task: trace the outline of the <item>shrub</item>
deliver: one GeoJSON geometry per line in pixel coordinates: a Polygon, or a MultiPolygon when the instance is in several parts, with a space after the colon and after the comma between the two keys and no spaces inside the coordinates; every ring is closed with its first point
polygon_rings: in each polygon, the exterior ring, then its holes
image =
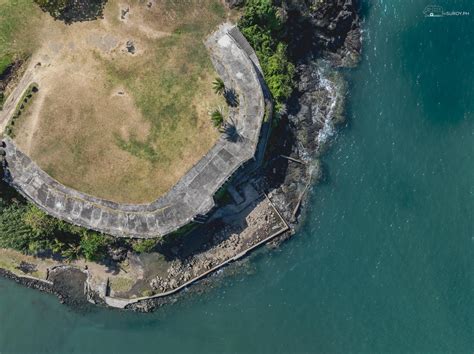
{"type": "Polygon", "coordinates": [[[223,95],[225,93],[226,89],[225,85],[222,79],[220,78],[216,78],[213,83],[213,89],[215,93],[219,95],[223,95]]]}
{"type": "Polygon", "coordinates": [[[211,117],[211,120],[214,126],[214,127],[218,128],[222,126],[224,119],[224,117],[221,111],[222,110],[216,109],[210,113],[211,117]]]}
{"type": "Polygon", "coordinates": [[[4,103],[5,99],[5,97],[4,92],[0,92],[0,110],[4,109],[3,108],[4,103]]]}

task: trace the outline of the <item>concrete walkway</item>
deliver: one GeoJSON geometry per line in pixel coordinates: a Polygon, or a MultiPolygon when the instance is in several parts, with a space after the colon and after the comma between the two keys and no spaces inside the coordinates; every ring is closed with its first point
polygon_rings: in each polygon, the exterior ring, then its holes
{"type": "Polygon", "coordinates": [[[219,189],[239,168],[255,158],[265,111],[265,100],[259,68],[255,53],[235,26],[225,23],[205,41],[214,66],[228,88],[233,88],[239,96],[239,107],[231,117],[241,137],[234,142],[221,137],[214,147],[164,196],[149,204],[122,204],[94,197],[65,186],[55,180],[47,174],[16,146],[12,139],[5,137],[5,179],[22,194],[50,215],[71,223],[119,237],[151,238],[165,235],[176,230],[192,221],[197,216],[206,214],[215,206],[213,196],[219,189]]]}

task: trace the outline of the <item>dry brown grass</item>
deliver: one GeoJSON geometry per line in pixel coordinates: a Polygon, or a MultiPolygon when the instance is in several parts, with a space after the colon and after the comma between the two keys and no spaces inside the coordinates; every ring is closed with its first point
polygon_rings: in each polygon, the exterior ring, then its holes
{"type": "Polygon", "coordinates": [[[21,117],[15,129],[16,139],[21,148],[52,176],[64,184],[90,194],[120,202],[150,202],[167,191],[213,146],[219,134],[212,126],[207,112],[212,108],[225,103],[212,92],[212,81],[216,77],[203,43],[204,37],[227,17],[219,0],[156,0],[150,8],[146,2],[138,0],[123,2],[111,0],[106,6],[104,20],[66,25],[45,17],[39,36],[42,45],[31,60],[41,62],[41,67],[35,69],[34,78],[41,88],[26,115],[21,117]],[[131,39],[137,49],[133,56],[125,50],[125,43],[131,39]],[[120,18],[120,9],[130,8],[125,20],[120,18]]]}

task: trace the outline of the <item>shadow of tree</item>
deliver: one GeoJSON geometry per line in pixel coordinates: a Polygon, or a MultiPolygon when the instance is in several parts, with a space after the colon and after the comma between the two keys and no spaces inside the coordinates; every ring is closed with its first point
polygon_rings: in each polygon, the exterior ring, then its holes
{"type": "Polygon", "coordinates": [[[225,137],[226,140],[230,142],[235,142],[233,143],[240,141],[242,138],[236,126],[235,122],[231,119],[229,119],[225,124],[223,128],[223,133],[225,137]]]}
{"type": "Polygon", "coordinates": [[[239,104],[239,99],[238,95],[235,90],[236,89],[230,88],[228,89],[226,89],[224,93],[224,97],[226,101],[229,106],[234,108],[238,106],[239,104]]]}
{"type": "Polygon", "coordinates": [[[64,21],[67,25],[76,22],[91,21],[99,18],[103,18],[103,9],[108,0],[35,0],[42,10],[49,13],[54,18],[57,20],[64,21]]]}

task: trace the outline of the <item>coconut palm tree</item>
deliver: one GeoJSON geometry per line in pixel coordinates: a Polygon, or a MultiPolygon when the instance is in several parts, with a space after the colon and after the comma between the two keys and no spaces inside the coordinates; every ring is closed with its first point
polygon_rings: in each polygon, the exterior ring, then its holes
{"type": "Polygon", "coordinates": [[[62,256],[69,262],[70,262],[80,257],[82,252],[81,246],[80,245],[76,245],[72,244],[70,245],[69,245],[67,249],[66,249],[62,252],[62,256]]]}
{"type": "Polygon", "coordinates": [[[220,78],[216,78],[213,83],[213,89],[215,93],[219,95],[223,95],[226,91],[226,88],[224,83],[222,79],[220,78]]]}

